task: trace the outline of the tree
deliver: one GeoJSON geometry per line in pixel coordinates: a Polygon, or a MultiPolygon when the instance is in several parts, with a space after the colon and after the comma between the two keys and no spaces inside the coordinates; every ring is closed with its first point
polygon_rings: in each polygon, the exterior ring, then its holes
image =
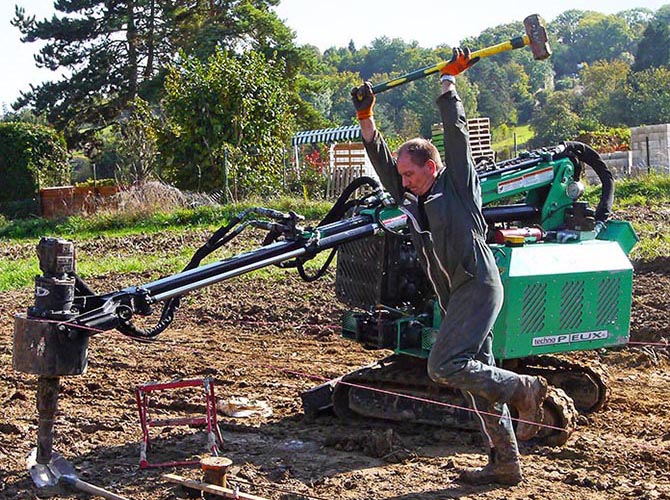
{"type": "Polygon", "coordinates": [[[583,85],[583,90],[581,98],[583,104],[579,106],[581,118],[611,127],[621,126],[629,120],[623,105],[625,101],[625,87],[631,70],[629,63],[619,60],[609,62],[603,60],[584,67],[580,73],[580,79],[583,85]]]}
{"type": "Polygon", "coordinates": [[[514,100],[513,83],[510,79],[511,74],[519,74],[511,68],[497,63],[489,59],[485,59],[468,70],[469,75],[480,91],[477,100],[479,113],[483,116],[489,117],[494,128],[502,124],[516,124],[519,118],[514,100]]]}
{"type": "Polygon", "coordinates": [[[48,127],[29,123],[11,122],[2,122],[0,126],[0,171],[6,184],[10,188],[0,191],[0,212],[12,216],[25,216],[29,213],[35,213],[36,207],[34,201],[38,190],[45,187],[56,186],[69,183],[70,174],[64,140],[56,131],[48,127]]]}
{"type": "Polygon", "coordinates": [[[64,15],[57,16],[37,22],[34,16],[27,16],[24,9],[17,7],[12,24],[21,30],[23,42],[46,41],[35,58],[38,66],[53,70],[66,69],[69,75],[56,82],[46,82],[23,93],[13,107],[17,109],[29,105],[46,114],[49,121],[64,132],[71,142],[79,141],[83,126],[90,131],[104,127],[114,120],[129,101],[136,97],[142,84],[156,76],[159,67],[174,55],[166,41],[159,0],[129,0],[113,2],[102,0],[56,0],[55,9],[64,15]]]}
{"type": "Polygon", "coordinates": [[[654,12],[650,9],[646,8],[636,8],[632,9],[626,10],[617,13],[616,16],[624,20],[628,26],[635,39],[638,40],[642,37],[645,29],[654,16],[654,12]]]}
{"type": "Polygon", "coordinates": [[[580,117],[573,111],[574,101],[574,94],[564,91],[558,91],[550,94],[542,107],[534,113],[529,123],[535,134],[533,141],[533,147],[550,146],[564,141],[573,139],[578,135],[580,117]]]}
{"type": "MultiPolygon", "coordinates": [[[[533,93],[552,85],[552,75],[550,63],[543,61],[534,61],[530,49],[523,49],[505,52],[481,61],[467,72],[468,77],[478,88],[477,100],[479,113],[490,118],[494,127],[503,124],[514,124],[527,121],[533,108],[533,93]]],[[[487,29],[475,38],[465,39],[461,44],[475,50],[496,44],[519,35],[525,31],[522,22],[514,22],[487,29]]]]}
{"type": "Polygon", "coordinates": [[[195,58],[184,56],[182,63],[171,68],[166,80],[166,95],[164,103],[164,128],[159,139],[159,146],[164,166],[162,171],[166,179],[185,189],[196,190],[220,189],[225,185],[224,168],[236,199],[250,194],[267,195],[276,194],[280,187],[284,151],[293,131],[293,118],[286,81],[282,77],[284,69],[280,64],[270,65],[262,54],[253,52],[235,55],[218,48],[204,63],[195,58]]]}
{"type": "Polygon", "coordinates": [[[614,15],[593,14],[583,18],[579,25],[580,38],[575,42],[575,55],[577,62],[591,63],[597,60],[613,60],[619,58],[626,53],[631,54],[635,53],[635,41],[629,27],[624,19],[614,15]]]}
{"type": "Polygon", "coordinates": [[[632,74],[626,87],[626,103],[628,107],[627,111],[629,116],[629,126],[647,125],[670,122],[670,68],[666,66],[651,68],[632,74]]]}
{"type": "Polygon", "coordinates": [[[666,5],[658,10],[644,31],[643,36],[638,45],[633,70],[640,71],[650,68],[670,65],[670,5],[666,5]]]}
{"type": "Polygon", "coordinates": [[[157,124],[147,102],[137,97],[130,105],[128,112],[122,118],[119,123],[118,140],[119,145],[118,149],[119,157],[117,167],[117,178],[123,184],[142,184],[156,177],[157,149],[157,124]]]}
{"type": "Polygon", "coordinates": [[[558,76],[577,74],[581,63],[589,64],[597,60],[604,60],[625,59],[635,52],[635,32],[630,17],[615,15],[607,15],[592,11],[568,10],[557,17],[549,26],[548,30],[550,34],[556,41],[553,46],[554,51],[552,62],[558,76]]]}
{"type": "Polygon", "coordinates": [[[180,48],[205,60],[219,46],[238,51],[252,49],[262,52],[267,58],[285,61],[283,79],[294,75],[301,66],[300,53],[293,44],[294,33],[280,21],[270,8],[277,4],[277,0],[114,0],[55,0],[55,9],[63,15],[37,21],[18,6],[12,24],[20,29],[23,42],[46,41],[36,57],[37,66],[66,71],[69,75],[59,81],[32,86],[30,91],[24,92],[15,105],[16,109],[29,105],[46,114],[50,123],[65,132],[71,143],[81,140],[84,132],[91,133],[114,122],[129,102],[139,95],[155,102],[167,67],[173,62],[180,48]]]}

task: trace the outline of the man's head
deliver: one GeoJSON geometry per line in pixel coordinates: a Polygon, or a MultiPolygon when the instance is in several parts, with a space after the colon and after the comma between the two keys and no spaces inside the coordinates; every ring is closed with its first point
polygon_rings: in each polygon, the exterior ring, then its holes
{"type": "Polygon", "coordinates": [[[397,165],[397,170],[402,179],[402,183],[403,187],[418,196],[426,194],[432,186],[438,173],[442,168],[442,162],[437,148],[428,140],[421,138],[416,138],[402,144],[398,150],[397,165]]]}

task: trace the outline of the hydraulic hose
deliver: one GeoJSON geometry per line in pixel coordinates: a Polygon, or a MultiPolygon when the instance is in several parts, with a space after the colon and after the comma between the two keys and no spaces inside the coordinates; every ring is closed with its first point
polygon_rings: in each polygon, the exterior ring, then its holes
{"type": "MultiPolygon", "coordinates": [[[[249,223],[240,224],[250,212],[256,212],[262,215],[275,218],[281,216],[280,212],[267,209],[250,208],[237,215],[226,225],[218,229],[203,246],[197,250],[182,272],[194,269],[199,266],[203,259],[233,239],[246,227],[249,223]]],[[[171,323],[180,304],[180,295],[166,301],[162,309],[160,318],[157,324],[150,328],[140,328],[134,325],[131,320],[121,320],[116,329],[123,334],[140,341],[150,342],[163,332],[171,323]]],[[[362,186],[368,185],[376,191],[382,191],[379,183],[372,178],[364,176],[356,179],[346,187],[336,202],[328,213],[318,225],[318,227],[340,220],[352,207],[357,205],[358,200],[349,200],[353,193],[362,186]]],[[[304,260],[299,260],[294,263],[302,279],[308,282],[314,281],[323,276],[332,262],[337,249],[333,248],[325,263],[314,275],[308,275],[304,268],[304,260]]],[[[291,263],[286,263],[284,267],[289,267],[291,263]]]]}
{"type": "Polygon", "coordinates": [[[322,220],[317,227],[323,226],[339,220],[343,217],[351,206],[349,199],[356,190],[365,185],[372,187],[376,191],[381,190],[380,184],[373,178],[366,176],[362,176],[351,182],[343,191],[336,202],[328,213],[322,220]]]}
{"type": "MultiPolygon", "coordinates": [[[[136,340],[148,342],[153,340],[165,330],[172,323],[175,314],[180,304],[180,297],[174,297],[165,302],[162,309],[160,318],[158,322],[155,326],[146,329],[137,327],[129,320],[122,320],[116,329],[121,333],[136,340]]],[[[223,226],[216,231],[203,246],[196,251],[190,261],[182,271],[186,271],[198,267],[203,259],[235,237],[244,229],[245,225],[240,226],[230,234],[227,234],[247,216],[251,209],[247,209],[234,217],[227,225],[223,226]]]]}
{"type": "Polygon", "coordinates": [[[614,179],[611,172],[599,154],[591,147],[583,143],[575,141],[564,141],[565,148],[564,152],[558,154],[556,157],[569,157],[575,164],[575,160],[588,164],[594,171],[600,180],[601,186],[601,196],[595,212],[595,219],[605,223],[612,213],[612,208],[614,196],[614,179]]]}

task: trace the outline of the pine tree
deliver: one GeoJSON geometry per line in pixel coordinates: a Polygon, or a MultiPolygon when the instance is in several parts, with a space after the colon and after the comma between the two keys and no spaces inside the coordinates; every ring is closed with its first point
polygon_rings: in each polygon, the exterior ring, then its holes
{"type": "Polygon", "coordinates": [[[16,109],[31,106],[57,128],[64,131],[71,144],[80,142],[88,134],[115,122],[128,104],[138,95],[150,101],[157,101],[168,66],[176,59],[180,48],[188,55],[194,54],[204,61],[217,47],[253,49],[285,59],[295,58],[294,65],[289,61],[288,68],[299,67],[299,54],[293,43],[293,34],[270,9],[279,0],[55,0],[54,7],[59,15],[39,21],[17,6],[12,24],[21,30],[23,42],[46,41],[35,58],[38,66],[61,71],[65,76],[59,80],[33,86],[12,105],[16,109]]]}

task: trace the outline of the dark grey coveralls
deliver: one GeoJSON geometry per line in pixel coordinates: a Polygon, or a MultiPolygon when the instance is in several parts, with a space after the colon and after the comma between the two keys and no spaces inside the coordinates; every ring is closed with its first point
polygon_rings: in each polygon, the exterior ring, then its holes
{"type": "Polygon", "coordinates": [[[492,328],[503,302],[503,289],[493,254],[485,242],[486,224],[481,211],[481,191],[470,150],[464,109],[456,91],[452,90],[438,97],[437,103],[440,109],[444,126],[445,168],[440,171],[430,191],[421,200],[403,189],[402,180],[396,169],[396,162],[380,134],[376,132],[373,141],[365,144],[368,155],[384,186],[399,203],[400,208],[410,219],[411,236],[421,262],[435,290],[444,318],[428,360],[428,374],[434,381],[460,389],[480,418],[481,429],[490,447],[518,451],[507,405],[518,382],[517,374],[496,367],[492,351],[492,328]],[[497,415],[482,415],[481,410],[497,415]],[[421,215],[422,202],[426,218],[421,215]]]}

